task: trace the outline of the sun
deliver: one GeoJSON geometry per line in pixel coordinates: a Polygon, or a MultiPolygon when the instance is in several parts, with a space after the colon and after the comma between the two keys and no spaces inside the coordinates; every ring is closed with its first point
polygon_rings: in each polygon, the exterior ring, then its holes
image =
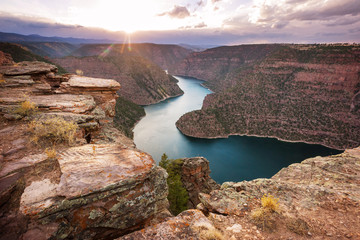
{"type": "Polygon", "coordinates": [[[77,24],[88,27],[93,27],[106,29],[112,31],[123,31],[129,34],[139,31],[156,30],[164,30],[173,29],[174,25],[171,19],[164,20],[164,18],[157,16],[162,12],[172,7],[171,3],[164,1],[133,0],[126,1],[124,0],[103,0],[101,1],[96,1],[91,4],[80,7],[69,7],[69,19],[72,19],[70,23],[77,24]]]}

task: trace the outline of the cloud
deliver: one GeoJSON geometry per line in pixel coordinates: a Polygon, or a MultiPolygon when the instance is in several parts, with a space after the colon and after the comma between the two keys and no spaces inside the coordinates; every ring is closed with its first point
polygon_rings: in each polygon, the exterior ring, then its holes
{"type": "Polygon", "coordinates": [[[157,15],[159,16],[163,16],[167,15],[171,17],[172,18],[177,18],[182,19],[190,16],[190,13],[186,7],[182,6],[175,5],[173,9],[170,11],[159,14],[157,15]]]}
{"type": "Polygon", "coordinates": [[[203,22],[200,23],[194,26],[194,28],[204,28],[208,26],[203,22]]]}
{"type": "Polygon", "coordinates": [[[344,0],[340,1],[336,0],[254,0],[254,5],[249,15],[250,22],[263,25],[274,25],[284,26],[292,21],[322,21],[326,20],[329,21],[335,18],[341,18],[345,16],[359,16],[360,12],[360,7],[359,0],[344,0]]]}
{"type": "Polygon", "coordinates": [[[341,19],[335,20],[337,21],[332,21],[328,23],[324,24],[329,27],[340,26],[344,26],[349,25],[360,22],[360,18],[355,17],[351,16],[349,16],[349,17],[341,19]]]}
{"type": "Polygon", "coordinates": [[[0,32],[16,33],[25,35],[36,34],[48,37],[56,36],[63,37],[87,38],[96,39],[102,39],[106,38],[111,39],[115,39],[118,41],[123,39],[124,33],[116,33],[99,28],[86,27],[79,25],[74,25],[58,23],[53,21],[49,19],[32,17],[26,16],[19,16],[11,15],[0,11],[0,32]]]}
{"type": "Polygon", "coordinates": [[[202,22],[200,23],[199,23],[195,25],[189,25],[178,28],[181,30],[182,29],[195,29],[206,28],[207,26],[208,25],[203,22],[202,22]]]}

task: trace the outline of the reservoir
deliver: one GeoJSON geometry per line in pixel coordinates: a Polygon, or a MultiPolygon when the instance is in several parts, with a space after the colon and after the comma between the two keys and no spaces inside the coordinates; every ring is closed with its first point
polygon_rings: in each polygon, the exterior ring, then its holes
{"type": "Polygon", "coordinates": [[[156,104],[150,105],[145,107],[146,116],[134,127],[134,142],[139,149],[148,153],[158,162],[159,162],[163,153],[167,154],[169,158],[175,159],[180,158],[202,156],[208,159],[210,163],[211,177],[220,184],[226,181],[232,181],[236,182],[244,180],[251,180],[257,178],[269,178],[278,172],[281,168],[289,166],[290,164],[300,162],[309,157],[324,156],[341,153],[340,151],[324,147],[325,146],[300,143],[293,143],[280,141],[276,139],[270,138],[251,137],[243,136],[232,136],[222,139],[201,139],[184,136],[175,126],[175,122],[185,113],[201,108],[204,97],[212,91],[201,86],[202,81],[196,79],[185,77],[175,77],[179,80],[178,85],[184,91],[184,95],[166,100],[156,104]]]}

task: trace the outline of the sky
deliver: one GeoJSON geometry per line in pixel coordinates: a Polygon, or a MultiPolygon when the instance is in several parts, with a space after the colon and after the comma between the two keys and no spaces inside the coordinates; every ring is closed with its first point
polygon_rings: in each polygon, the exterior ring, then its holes
{"type": "Polygon", "coordinates": [[[126,35],[130,36],[133,42],[176,43],[183,43],[197,45],[230,45],[256,43],[289,43],[360,42],[360,0],[172,0],[47,0],[0,0],[0,31],[17,33],[26,35],[35,34],[47,36],[74,37],[123,41],[126,35]]]}

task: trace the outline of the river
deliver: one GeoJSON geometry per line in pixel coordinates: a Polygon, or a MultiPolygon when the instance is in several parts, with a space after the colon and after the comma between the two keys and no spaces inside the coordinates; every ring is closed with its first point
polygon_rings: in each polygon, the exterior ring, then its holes
{"type": "Polygon", "coordinates": [[[146,116],[134,127],[134,142],[138,148],[148,153],[158,162],[164,152],[172,159],[188,157],[203,156],[210,161],[211,176],[216,182],[221,183],[228,181],[234,181],[251,180],[257,178],[266,178],[270,177],[276,173],[282,168],[310,157],[330,155],[340,153],[340,151],[312,144],[283,142],[272,138],[265,138],[241,136],[230,136],[229,138],[217,139],[201,139],[184,136],[176,127],[175,123],[181,116],[187,112],[201,108],[204,97],[212,91],[201,86],[202,81],[186,77],[175,77],[179,80],[178,85],[184,91],[184,95],[166,100],[156,104],[150,105],[145,107],[146,116]]]}

